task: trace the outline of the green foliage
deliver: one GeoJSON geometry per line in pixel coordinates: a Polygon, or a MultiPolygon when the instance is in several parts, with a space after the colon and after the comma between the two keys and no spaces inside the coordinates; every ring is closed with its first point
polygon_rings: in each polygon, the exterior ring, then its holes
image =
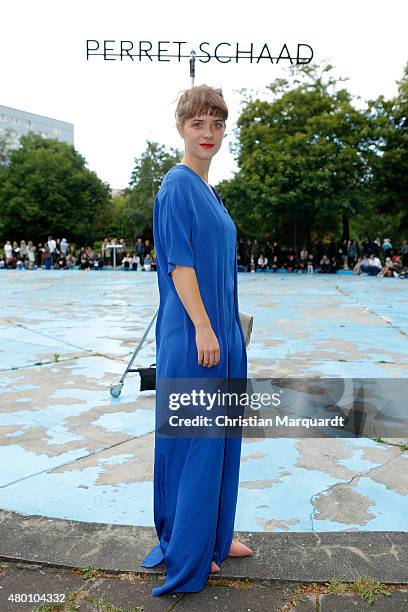
{"type": "MultiPolygon", "coordinates": [[[[405,104],[408,98],[406,80],[401,82],[398,103],[386,104],[376,114],[355,108],[350,93],[339,83],[345,79],[336,78],[332,75],[333,67],[329,65],[322,68],[307,65],[290,67],[291,80],[277,79],[268,86],[273,100],[262,100],[245,95],[242,111],[237,123],[236,142],[232,148],[240,171],[229,181],[224,181],[217,187],[232,212],[239,230],[244,235],[262,240],[285,236],[289,242],[299,245],[330,233],[349,237],[349,219],[369,220],[369,209],[378,222],[376,188],[381,172],[387,172],[391,183],[396,175],[399,179],[392,189],[388,187],[389,200],[394,197],[394,207],[388,227],[393,236],[396,224],[405,221],[400,217],[396,217],[398,210],[396,202],[407,212],[406,199],[407,168],[401,162],[405,152],[401,146],[396,153],[397,136],[394,129],[398,125],[398,138],[401,138],[402,116],[407,117],[405,104]],[[382,143],[387,133],[388,159],[382,155],[382,143]],[[403,188],[406,192],[403,206],[401,195],[403,188]]],[[[383,214],[390,211],[383,208],[383,214]]]]}
{"type": "MultiPolygon", "coordinates": [[[[299,65],[288,68],[288,78],[278,78],[267,86],[268,99],[263,100],[242,88],[242,108],[235,132],[236,138],[232,148],[239,168],[232,179],[222,181],[217,187],[232,215],[240,234],[263,242],[269,239],[278,239],[297,246],[331,235],[338,237],[390,236],[395,246],[408,228],[408,63],[398,86],[398,96],[388,101],[383,96],[368,101],[365,108],[357,110],[351,95],[342,84],[346,79],[333,76],[333,66],[299,65]]],[[[84,158],[70,145],[30,134],[21,138],[19,149],[13,150],[10,133],[0,137],[0,239],[21,239],[44,240],[50,233],[81,245],[105,238],[123,238],[130,243],[140,236],[152,239],[153,202],[163,177],[170,168],[181,159],[182,152],[148,140],[143,154],[136,158],[129,185],[122,194],[111,198],[108,186],[87,168],[84,158]]]]}
{"type": "Polygon", "coordinates": [[[373,168],[373,193],[378,211],[385,219],[391,229],[390,234],[397,233],[399,228],[407,230],[408,222],[408,63],[405,67],[402,79],[398,83],[398,96],[388,101],[382,96],[373,101],[369,101],[367,113],[376,126],[379,155],[374,161],[373,168]]]}
{"type": "Polygon", "coordinates": [[[129,188],[125,190],[125,200],[122,217],[127,237],[134,240],[140,236],[144,236],[152,239],[152,220],[154,199],[164,175],[171,167],[181,159],[182,153],[175,149],[166,150],[165,146],[147,140],[146,148],[140,158],[135,158],[135,166],[131,176],[129,188]]]}
{"type": "Polygon", "coordinates": [[[0,233],[4,239],[21,239],[44,240],[49,234],[65,237],[70,241],[75,240],[82,244],[91,242],[103,232],[104,222],[110,206],[110,190],[108,185],[101,182],[95,173],[86,168],[86,161],[71,145],[51,139],[45,139],[32,133],[20,138],[20,148],[8,152],[8,159],[0,174],[0,233]]]}

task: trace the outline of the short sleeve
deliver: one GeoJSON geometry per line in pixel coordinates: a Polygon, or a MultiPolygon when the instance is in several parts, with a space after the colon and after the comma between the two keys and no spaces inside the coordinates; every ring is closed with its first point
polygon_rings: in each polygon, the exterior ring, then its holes
{"type": "Polygon", "coordinates": [[[166,186],[159,198],[158,219],[158,228],[160,236],[160,240],[167,259],[167,272],[170,276],[176,265],[194,267],[195,260],[192,245],[192,210],[191,205],[185,193],[177,183],[166,186]]]}

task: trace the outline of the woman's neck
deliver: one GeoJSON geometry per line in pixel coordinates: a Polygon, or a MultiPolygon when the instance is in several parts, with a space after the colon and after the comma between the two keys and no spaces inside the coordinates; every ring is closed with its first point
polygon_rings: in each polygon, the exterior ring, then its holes
{"type": "Polygon", "coordinates": [[[208,183],[208,176],[211,160],[202,160],[195,158],[190,157],[189,155],[185,153],[180,163],[188,166],[199,175],[204,181],[208,183]]]}

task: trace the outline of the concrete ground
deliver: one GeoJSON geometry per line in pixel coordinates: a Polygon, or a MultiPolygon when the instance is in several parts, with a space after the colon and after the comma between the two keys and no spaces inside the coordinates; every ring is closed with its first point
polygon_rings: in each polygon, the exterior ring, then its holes
{"type": "MultiPolygon", "coordinates": [[[[14,517],[24,529],[31,518],[89,523],[148,530],[154,542],[152,508],[154,392],[140,392],[138,374],[129,374],[120,398],[111,398],[108,385],[118,380],[158,304],[156,273],[41,271],[0,271],[0,314],[0,507],[3,511],[0,537],[6,528],[4,517],[14,517]]],[[[393,436],[380,442],[372,438],[243,439],[236,530],[257,536],[324,537],[369,535],[383,544],[378,557],[401,559],[408,525],[408,452],[404,450],[408,440],[393,436]],[[401,534],[401,552],[395,552],[394,534],[401,534]],[[382,533],[392,540],[379,540],[382,533]]],[[[239,274],[240,309],[254,314],[254,329],[248,353],[250,377],[370,377],[378,379],[408,379],[408,284],[405,280],[333,275],[239,274]]],[[[0,544],[0,556],[9,563],[0,580],[18,570],[14,563],[36,552],[28,539],[17,555],[0,544]]],[[[156,360],[153,328],[135,366],[148,366],[156,360]]],[[[362,556],[368,560],[366,547],[349,543],[348,569],[356,568],[362,556]]],[[[269,578],[276,580],[284,566],[275,557],[269,578]]],[[[317,580],[313,573],[292,578],[283,571],[279,580],[317,580]]],[[[371,562],[364,569],[379,581],[385,566],[376,569],[371,562]]],[[[244,573],[248,575],[252,561],[246,560],[244,573]]],[[[146,539],[140,557],[151,545],[146,539]]],[[[45,562],[45,558],[31,558],[31,563],[45,562]]],[[[403,571],[397,581],[408,582],[403,571]]],[[[265,549],[273,551],[271,539],[265,549]]],[[[135,563],[129,571],[140,570],[135,563]]],[[[235,574],[230,579],[245,579],[235,574]]]]}

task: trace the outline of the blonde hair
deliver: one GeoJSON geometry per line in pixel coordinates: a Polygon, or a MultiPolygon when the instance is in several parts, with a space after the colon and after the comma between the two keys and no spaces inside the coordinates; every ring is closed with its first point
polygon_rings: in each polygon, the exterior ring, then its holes
{"type": "Polygon", "coordinates": [[[203,114],[218,115],[222,117],[225,121],[228,117],[228,109],[223,96],[221,88],[215,88],[202,84],[183,91],[179,97],[175,113],[176,122],[184,125],[185,121],[195,116],[199,116],[203,114]]]}

